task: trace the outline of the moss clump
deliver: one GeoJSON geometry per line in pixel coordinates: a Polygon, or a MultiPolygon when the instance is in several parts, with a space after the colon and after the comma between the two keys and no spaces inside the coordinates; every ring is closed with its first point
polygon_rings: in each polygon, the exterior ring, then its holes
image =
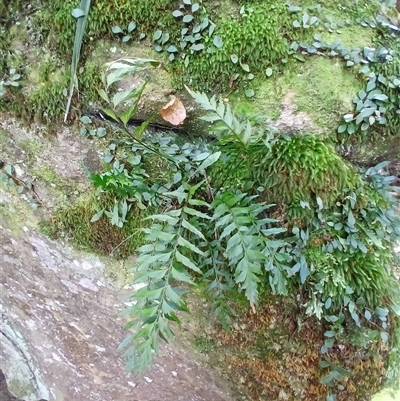
{"type": "Polygon", "coordinates": [[[280,60],[288,56],[289,45],[285,35],[285,26],[289,26],[291,21],[284,1],[267,1],[262,3],[254,2],[246,5],[242,14],[238,13],[234,16],[227,16],[220,19],[217,25],[216,32],[222,39],[223,45],[219,48],[211,46],[211,39],[205,38],[205,44],[210,50],[204,50],[190,55],[190,62],[185,64],[183,60],[175,61],[172,65],[173,70],[178,84],[189,83],[193,89],[220,91],[226,90],[236,80],[241,77],[247,79],[249,72],[256,73],[264,70],[268,67],[279,64],[280,60]]]}
{"type": "MultiPolygon", "coordinates": [[[[355,299],[362,297],[366,300],[367,304],[372,310],[384,304],[385,298],[388,294],[387,285],[391,281],[390,273],[385,266],[393,262],[391,256],[388,252],[380,252],[379,248],[372,245],[371,244],[365,253],[359,249],[350,254],[341,250],[334,250],[331,254],[321,248],[321,243],[328,242],[330,238],[333,241],[339,237],[337,233],[333,230],[317,230],[313,234],[310,244],[304,249],[304,254],[310,266],[315,266],[315,271],[310,280],[321,285],[321,294],[317,297],[324,302],[329,298],[333,299],[333,303],[341,301],[346,295],[346,288],[350,287],[354,292],[355,299]],[[378,253],[381,257],[377,260],[378,253]]],[[[368,237],[363,234],[358,237],[363,243],[368,244],[368,237]]],[[[341,306],[332,304],[332,312],[341,306]]],[[[384,246],[390,246],[390,244],[385,243],[384,246]]]]}
{"type": "MultiPolygon", "coordinates": [[[[141,1],[122,0],[118,1],[97,1],[92,4],[90,12],[85,38],[92,40],[102,39],[113,36],[111,29],[115,24],[125,28],[132,21],[136,22],[137,26],[135,32],[144,32],[148,33],[157,28],[161,28],[173,25],[175,23],[172,13],[173,10],[171,2],[167,0],[151,0],[141,1]]],[[[65,1],[48,1],[46,12],[42,16],[40,23],[49,33],[48,38],[50,47],[56,49],[59,54],[71,54],[74,40],[76,22],[71,13],[76,6],[76,2],[72,0],[65,1]]]]}
{"type": "Polygon", "coordinates": [[[341,42],[350,50],[357,48],[362,48],[366,46],[371,46],[373,42],[374,38],[374,32],[372,28],[368,27],[363,27],[359,25],[352,25],[350,26],[345,26],[341,28],[330,33],[328,32],[322,32],[321,34],[322,40],[329,44],[337,40],[341,42]]]}
{"type": "Polygon", "coordinates": [[[23,116],[25,120],[29,121],[33,120],[37,122],[42,122],[49,124],[59,121],[64,112],[65,107],[67,82],[48,82],[42,85],[28,96],[26,109],[23,116]]]}
{"type": "Polygon", "coordinates": [[[79,248],[96,252],[100,254],[107,255],[112,254],[119,257],[124,258],[134,254],[138,246],[142,245],[143,239],[143,235],[139,228],[146,226],[144,219],[151,211],[144,211],[134,207],[128,213],[125,223],[121,229],[111,224],[110,218],[105,216],[94,222],[91,221],[92,217],[101,209],[112,205],[112,199],[104,199],[100,200],[93,194],[73,205],[57,211],[51,221],[43,222],[41,225],[43,232],[53,238],[66,237],[72,240],[79,248]]]}
{"type": "Polygon", "coordinates": [[[272,192],[272,202],[289,202],[298,197],[311,203],[311,196],[318,196],[325,202],[327,207],[332,206],[338,197],[343,194],[345,188],[354,188],[358,183],[357,176],[351,165],[345,162],[336,152],[334,148],[320,138],[310,135],[294,136],[282,139],[272,146],[271,153],[266,155],[256,164],[254,170],[261,175],[255,177],[256,181],[265,185],[272,192]]]}
{"type": "Polygon", "coordinates": [[[43,150],[44,146],[42,142],[36,138],[32,138],[34,139],[24,139],[19,142],[19,146],[25,153],[25,162],[29,165],[33,165],[33,164],[41,154],[42,150],[43,150]]]}
{"type": "Polygon", "coordinates": [[[81,95],[79,100],[81,103],[81,109],[85,110],[93,101],[95,103],[101,100],[98,91],[100,89],[104,89],[104,87],[101,76],[105,66],[88,60],[83,67],[78,77],[79,84],[78,89],[81,95]]]}
{"type": "MultiPolygon", "coordinates": [[[[284,211],[285,217],[291,221],[299,219],[309,219],[313,214],[313,210],[318,207],[316,200],[320,199],[325,208],[333,207],[348,189],[354,189],[360,187],[360,178],[351,165],[345,162],[336,152],[332,145],[325,143],[323,139],[310,135],[298,135],[300,136],[281,137],[272,144],[270,152],[266,153],[264,144],[256,144],[251,146],[247,156],[235,174],[241,182],[250,182],[253,188],[260,187],[264,189],[260,195],[271,203],[278,204],[284,211]]],[[[238,149],[238,157],[242,150],[238,149]]]]}
{"type": "MultiPolygon", "coordinates": [[[[64,115],[70,81],[70,72],[68,66],[62,67],[56,65],[58,62],[49,56],[40,64],[39,68],[35,70],[31,68],[26,71],[28,74],[27,86],[22,92],[21,88],[9,88],[6,94],[6,98],[7,102],[4,102],[4,110],[12,111],[17,116],[29,123],[33,121],[46,124],[50,126],[60,122],[64,115]],[[25,103],[25,107],[21,108],[21,103],[25,103]]],[[[85,110],[91,102],[99,101],[98,89],[102,88],[101,72],[104,66],[88,61],[83,65],[78,74],[78,89],[75,93],[74,98],[74,106],[70,112],[70,118],[80,114],[80,110],[85,110]]]]}

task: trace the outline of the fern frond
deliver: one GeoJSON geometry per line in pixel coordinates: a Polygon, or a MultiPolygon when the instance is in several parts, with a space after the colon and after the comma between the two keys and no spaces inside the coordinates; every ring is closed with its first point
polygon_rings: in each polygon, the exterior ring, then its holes
{"type": "Polygon", "coordinates": [[[129,328],[135,333],[128,337],[122,346],[130,346],[125,356],[129,359],[128,367],[136,374],[140,374],[152,363],[153,351],[158,352],[158,338],[168,341],[174,336],[170,322],[181,323],[176,313],[189,311],[183,296],[186,291],[181,284],[195,286],[193,275],[202,275],[198,258],[206,258],[207,254],[202,248],[200,242],[206,238],[197,227],[201,226],[197,221],[210,220],[209,216],[190,207],[190,204],[196,203],[190,185],[188,190],[184,190],[183,186],[173,194],[181,200],[180,208],[168,211],[161,215],[157,214],[147,217],[153,221],[150,227],[142,230],[146,233],[146,244],[139,248],[139,254],[137,261],[135,284],[145,285],[131,296],[136,303],[125,312],[130,318],[129,328]]]}

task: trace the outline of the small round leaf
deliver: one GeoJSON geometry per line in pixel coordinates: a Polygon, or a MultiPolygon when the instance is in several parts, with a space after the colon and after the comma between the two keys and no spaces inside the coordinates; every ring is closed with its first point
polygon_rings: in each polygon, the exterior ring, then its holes
{"type": "Polygon", "coordinates": [[[354,119],[354,115],[350,113],[348,114],[347,114],[343,117],[346,123],[347,121],[347,123],[353,120],[354,119]]]}
{"type": "Polygon", "coordinates": [[[105,136],[106,134],[106,129],[103,127],[99,127],[97,130],[97,136],[100,137],[100,138],[105,136]]]}
{"type": "Polygon", "coordinates": [[[168,42],[170,36],[169,33],[166,33],[162,35],[162,37],[161,44],[163,45],[168,42]]]}
{"type": "Polygon", "coordinates": [[[183,17],[183,22],[186,23],[190,23],[193,19],[194,17],[192,15],[188,14],[183,17]]]}
{"type": "Polygon", "coordinates": [[[250,72],[250,68],[248,64],[241,64],[242,69],[247,72],[250,72]]]}
{"type": "Polygon", "coordinates": [[[72,16],[77,19],[85,16],[85,14],[83,10],[78,8],[75,8],[72,12],[72,16]]]}
{"type": "Polygon", "coordinates": [[[88,124],[92,122],[92,120],[87,116],[82,116],[80,119],[80,121],[84,124],[88,124]]]}
{"type": "Polygon", "coordinates": [[[197,51],[203,50],[205,47],[205,45],[201,43],[197,44],[193,44],[190,48],[190,50],[197,51]]]}
{"type": "Polygon", "coordinates": [[[250,88],[245,91],[245,95],[249,98],[253,97],[255,94],[254,90],[251,88],[250,88]]]}
{"type": "Polygon", "coordinates": [[[130,33],[134,30],[136,29],[136,23],[132,21],[132,22],[129,23],[128,28],[128,33],[130,33]]]}
{"type": "Polygon", "coordinates": [[[183,16],[183,15],[182,11],[178,10],[174,10],[172,14],[175,18],[177,18],[183,16]]]}
{"type": "Polygon", "coordinates": [[[112,31],[114,34],[121,33],[123,32],[121,28],[118,26],[113,26],[112,29],[112,31]]]}
{"type": "Polygon", "coordinates": [[[154,32],[153,36],[153,40],[156,41],[157,41],[161,38],[162,34],[162,31],[160,30],[156,30],[158,31],[154,32]]]}
{"type": "Polygon", "coordinates": [[[347,133],[351,135],[355,133],[356,129],[356,128],[355,124],[352,123],[348,125],[347,129],[347,133]]]}
{"type": "Polygon", "coordinates": [[[215,35],[217,36],[214,36],[213,42],[214,46],[218,48],[222,48],[223,44],[223,40],[222,40],[221,36],[215,35]]]}
{"type": "Polygon", "coordinates": [[[232,54],[231,56],[230,54],[230,58],[232,62],[232,63],[236,64],[238,61],[239,60],[237,55],[236,54],[232,54]]]}
{"type": "Polygon", "coordinates": [[[178,52],[178,50],[174,45],[170,45],[167,49],[167,52],[172,53],[178,52]]]}

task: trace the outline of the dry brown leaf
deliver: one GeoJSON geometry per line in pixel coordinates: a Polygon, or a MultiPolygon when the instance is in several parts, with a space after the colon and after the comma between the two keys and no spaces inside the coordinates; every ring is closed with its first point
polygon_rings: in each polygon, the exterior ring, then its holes
{"type": "Polygon", "coordinates": [[[171,101],[166,104],[159,112],[163,119],[171,124],[176,126],[182,124],[186,118],[186,110],[182,102],[179,98],[175,97],[171,101]]]}

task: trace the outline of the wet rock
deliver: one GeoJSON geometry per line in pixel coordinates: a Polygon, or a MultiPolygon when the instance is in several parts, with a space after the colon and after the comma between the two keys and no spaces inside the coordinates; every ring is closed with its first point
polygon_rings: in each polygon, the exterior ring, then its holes
{"type": "Polygon", "coordinates": [[[20,401],[22,400],[18,399],[9,392],[7,384],[6,378],[3,372],[0,369],[0,400],[5,401],[20,401]]]}
{"type": "Polygon", "coordinates": [[[69,248],[46,238],[25,227],[20,237],[14,237],[11,231],[3,227],[0,241],[1,263],[0,275],[1,347],[0,367],[7,379],[9,393],[18,398],[33,401],[41,399],[63,401],[124,401],[129,399],[167,401],[227,401],[232,399],[224,385],[218,382],[199,360],[200,356],[193,352],[184,343],[179,346],[170,345],[163,348],[155,366],[142,378],[136,379],[124,370],[124,363],[117,348],[126,335],[123,327],[124,321],[118,316],[124,305],[124,301],[132,289],[116,290],[109,285],[105,271],[107,267],[105,261],[93,255],[80,254],[69,248]]]}
{"type": "Polygon", "coordinates": [[[370,167],[378,164],[384,161],[390,161],[389,170],[390,174],[397,177],[397,185],[400,185],[400,141],[397,134],[396,135],[377,138],[373,138],[369,141],[361,144],[357,144],[346,146],[341,149],[341,154],[348,160],[357,165],[365,167],[370,167]]]}

